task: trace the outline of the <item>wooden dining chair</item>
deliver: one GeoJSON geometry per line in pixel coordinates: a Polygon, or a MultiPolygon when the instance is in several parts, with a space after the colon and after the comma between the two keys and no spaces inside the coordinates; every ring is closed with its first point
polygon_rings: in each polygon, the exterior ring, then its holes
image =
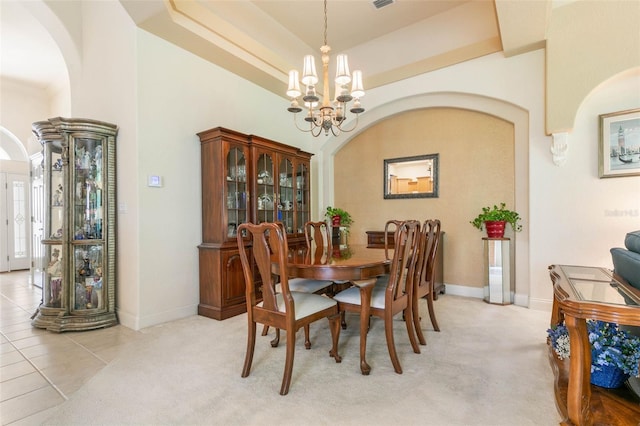
{"type": "MultiPolygon", "coordinates": [[[[323,258],[329,255],[330,244],[331,240],[330,229],[325,222],[316,222],[310,221],[305,223],[304,228],[306,244],[306,251],[305,256],[310,257],[310,261],[317,263],[323,262],[323,258]]],[[[289,278],[289,287],[290,291],[319,294],[332,294],[334,282],[330,280],[321,280],[302,278],[289,278]]],[[[309,327],[305,327],[305,348],[310,349],[311,347],[309,327]]],[[[276,336],[271,342],[272,346],[276,347],[279,343],[279,330],[276,329],[276,336]]],[[[262,335],[267,335],[269,327],[265,325],[263,328],[262,335]]],[[[284,230],[284,225],[279,222],[278,223],[284,230]]]]}
{"type": "Polygon", "coordinates": [[[435,331],[441,331],[436,318],[433,304],[434,298],[434,282],[435,278],[437,253],[440,245],[441,229],[441,223],[439,219],[433,220],[426,220],[422,228],[421,237],[421,241],[418,258],[418,265],[415,270],[412,313],[414,325],[418,339],[421,345],[426,345],[426,340],[422,331],[420,323],[419,300],[423,298],[427,300],[428,311],[430,319],[435,331]]]}
{"type": "MultiPolygon", "coordinates": [[[[394,242],[397,237],[397,233],[400,229],[405,220],[397,220],[393,219],[386,221],[384,229],[384,242],[385,258],[390,260],[390,252],[394,247],[394,242]]],[[[375,284],[376,287],[380,288],[384,288],[387,286],[389,279],[389,274],[385,274],[377,277],[375,284]]],[[[347,329],[347,325],[344,311],[341,311],[341,325],[343,329],[347,329]]],[[[407,263],[408,268],[409,263],[407,263]]]]}
{"type": "MultiPolygon", "coordinates": [[[[374,286],[372,291],[370,307],[370,315],[384,320],[385,335],[389,354],[396,373],[403,374],[395,346],[393,328],[393,319],[396,314],[403,312],[405,318],[410,319],[405,322],[410,342],[415,353],[420,353],[413,326],[411,311],[412,307],[413,279],[417,257],[412,255],[419,241],[420,221],[404,221],[395,233],[395,246],[391,262],[389,278],[386,286],[374,286]],[[403,272],[408,269],[408,273],[403,272]]],[[[340,311],[361,313],[361,299],[360,290],[354,286],[335,295],[334,299],[338,301],[340,311]]]]}
{"type": "Polygon", "coordinates": [[[295,350],[296,332],[311,323],[328,317],[332,339],[332,347],[329,353],[337,363],[342,362],[338,352],[338,341],[340,332],[339,313],[336,300],[320,295],[290,291],[287,270],[288,247],[285,233],[280,225],[273,223],[262,223],[258,225],[243,223],[238,228],[237,239],[246,287],[246,295],[248,326],[247,348],[242,377],[247,377],[250,373],[255,347],[257,323],[272,326],[279,330],[283,330],[287,333],[285,368],[280,392],[282,396],[288,393],[291,381],[295,350]],[[250,251],[263,284],[262,289],[262,302],[258,301],[255,291],[253,266],[249,256],[250,251]],[[272,263],[276,263],[280,274],[280,293],[276,292],[272,277],[272,263]],[[243,235],[251,240],[251,248],[247,247],[243,235]]]}

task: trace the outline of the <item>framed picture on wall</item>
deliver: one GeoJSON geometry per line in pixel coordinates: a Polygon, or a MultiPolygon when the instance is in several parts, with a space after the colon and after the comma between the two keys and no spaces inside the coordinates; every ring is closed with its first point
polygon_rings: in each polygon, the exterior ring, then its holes
{"type": "Polygon", "coordinates": [[[640,109],[629,110],[599,115],[599,178],[627,176],[640,176],[640,109]]]}
{"type": "Polygon", "coordinates": [[[383,173],[384,185],[384,199],[428,198],[438,198],[439,182],[438,183],[439,170],[439,154],[429,154],[416,156],[388,159],[384,159],[384,169],[383,173]]]}

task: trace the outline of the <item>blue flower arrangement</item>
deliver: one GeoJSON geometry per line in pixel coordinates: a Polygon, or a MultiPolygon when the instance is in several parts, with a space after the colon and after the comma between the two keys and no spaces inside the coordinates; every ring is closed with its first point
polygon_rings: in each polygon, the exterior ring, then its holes
{"type": "MultiPolygon", "coordinates": [[[[591,373],[601,371],[603,366],[614,366],[620,369],[625,375],[639,377],[640,349],[640,338],[632,335],[625,331],[620,329],[616,323],[592,320],[587,320],[587,329],[592,351],[592,358],[591,373]]],[[[568,358],[570,353],[569,335],[566,326],[562,323],[547,330],[551,344],[560,359],[568,358]]]]}

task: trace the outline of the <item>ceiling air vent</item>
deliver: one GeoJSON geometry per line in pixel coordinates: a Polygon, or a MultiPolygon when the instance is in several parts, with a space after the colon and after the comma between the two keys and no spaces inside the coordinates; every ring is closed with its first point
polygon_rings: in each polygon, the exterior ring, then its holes
{"type": "Polygon", "coordinates": [[[386,6],[393,4],[396,1],[394,0],[374,0],[372,3],[376,9],[380,9],[386,6]]]}

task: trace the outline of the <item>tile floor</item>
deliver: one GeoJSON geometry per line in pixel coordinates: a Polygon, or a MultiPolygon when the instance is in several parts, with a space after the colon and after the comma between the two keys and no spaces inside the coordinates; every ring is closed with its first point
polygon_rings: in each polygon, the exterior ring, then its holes
{"type": "Polygon", "coordinates": [[[30,319],[41,301],[41,289],[29,284],[29,271],[0,273],[0,425],[37,425],[48,417],[51,409],[65,400],[117,356],[124,346],[139,337],[140,333],[119,325],[103,329],[77,332],[55,333],[31,327],[30,319]]]}

